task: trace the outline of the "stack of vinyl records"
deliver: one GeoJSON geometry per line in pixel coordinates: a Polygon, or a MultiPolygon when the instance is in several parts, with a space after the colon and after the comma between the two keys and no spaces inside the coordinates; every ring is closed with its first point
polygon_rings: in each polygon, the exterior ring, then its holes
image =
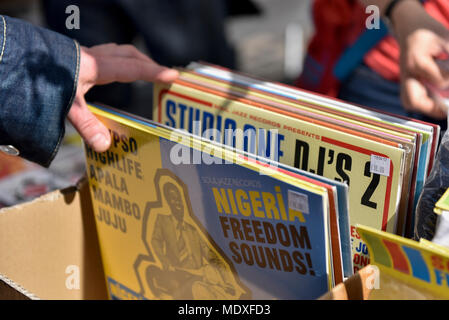
{"type": "Polygon", "coordinates": [[[316,299],[370,262],[367,246],[358,233],[355,226],[364,225],[376,230],[407,237],[413,233],[416,204],[426,178],[432,167],[440,132],[438,126],[349,104],[278,83],[269,82],[204,63],[193,63],[180,71],[180,78],[171,85],[156,84],[154,88],[154,122],[107,107],[91,106],[92,110],[112,132],[113,146],[105,153],[96,153],[86,145],[87,166],[102,255],[111,299],[316,299]]]}

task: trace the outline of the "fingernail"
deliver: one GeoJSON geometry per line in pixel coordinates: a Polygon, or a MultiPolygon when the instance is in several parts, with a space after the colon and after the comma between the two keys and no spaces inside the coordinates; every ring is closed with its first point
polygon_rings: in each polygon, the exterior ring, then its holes
{"type": "Polygon", "coordinates": [[[163,81],[168,81],[170,82],[178,78],[179,77],[179,73],[178,71],[174,69],[170,69],[166,68],[163,72],[162,77],[163,81]]]}
{"type": "Polygon", "coordinates": [[[109,147],[110,143],[110,139],[105,136],[104,134],[98,133],[91,139],[90,139],[89,143],[96,151],[101,152],[106,151],[109,147]]]}

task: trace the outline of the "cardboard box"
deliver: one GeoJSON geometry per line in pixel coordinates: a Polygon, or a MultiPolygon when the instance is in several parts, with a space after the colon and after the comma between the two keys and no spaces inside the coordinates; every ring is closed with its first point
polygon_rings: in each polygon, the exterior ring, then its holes
{"type": "MultiPolygon", "coordinates": [[[[83,180],[77,186],[52,192],[28,203],[0,210],[0,299],[108,299],[93,212],[87,181],[83,180]]],[[[327,300],[408,299],[437,299],[438,297],[390,277],[386,274],[380,274],[379,270],[372,266],[367,266],[319,299],[327,300]]]]}
{"type": "Polygon", "coordinates": [[[346,280],[345,282],[341,283],[320,298],[320,300],[367,300],[372,290],[366,285],[368,278],[374,273],[370,266],[367,266],[346,280]]]}
{"type": "Polygon", "coordinates": [[[376,266],[368,265],[346,280],[345,282],[338,285],[332,290],[321,297],[320,300],[434,300],[445,299],[441,296],[439,296],[432,292],[416,286],[411,283],[405,282],[387,273],[380,271],[376,266]]]}
{"type": "Polygon", "coordinates": [[[55,191],[28,203],[0,210],[0,299],[108,299],[104,277],[89,190],[87,182],[82,180],[76,187],[55,191]]]}

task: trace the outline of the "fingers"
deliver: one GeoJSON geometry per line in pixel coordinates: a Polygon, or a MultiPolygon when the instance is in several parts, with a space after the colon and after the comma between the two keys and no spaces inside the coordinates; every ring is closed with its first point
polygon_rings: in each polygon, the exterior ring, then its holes
{"type": "Polygon", "coordinates": [[[140,51],[134,46],[125,44],[126,45],[118,45],[114,43],[107,43],[109,44],[104,44],[91,47],[89,51],[99,56],[110,56],[134,58],[139,59],[145,61],[153,61],[152,59],[140,51]]]}
{"type": "Polygon", "coordinates": [[[421,82],[414,78],[407,78],[402,81],[401,99],[403,103],[407,110],[416,112],[420,112],[436,119],[444,119],[447,115],[445,111],[437,104],[435,100],[430,97],[427,89],[421,82]]]}
{"type": "Polygon", "coordinates": [[[429,82],[436,87],[441,88],[449,86],[449,69],[446,65],[445,60],[441,60],[441,57],[445,57],[447,56],[449,44],[446,39],[429,30],[417,30],[410,38],[404,48],[400,48],[404,51],[404,65],[406,72],[415,78],[425,82],[429,82]]]}
{"type": "Polygon", "coordinates": [[[72,124],[79,133],[85,142],[93,148],[97,152],[104,152],[110,147],[111,141],[110,134],[107,128],[92,114],[88,108],[83,96],[77,96],[68,114],[68,118],[72,124]]]}
{"type": "Polygon", "coordinates": [[[433,55],[428,52],[423,52],[416,50],[414,50],[407,59],[406,66],[407,73],[413,76],[414,78],[419,79],[424,82],[428,82],[437,87],[444,87],[449,85],[449,80],[447,71],[440,67],[437,61],[433,55]]]}
{"type": "Polygon", "coordinates": [[[81,47],[81,57],[80,70],[77,90],[77,94],[68,115],[68,118],[85,141],[89,145],[97,152],[103,152],[107,150],[111,143],[111,138],[108,130],[89,110],[85,101],[84,95],[93,85],[106,84],[114,82],[133,82],[139,80],[154,82],[155,81],[167,83],[173,82],[180,74],[175,70],[161,66],[135,48],[133,45],[126,45],[106,44],[89,48],[81,47]]]}
{"type": "Polygon", "coordinates": [[[401,99],[405,108],[411,111],[419,112],[435,119],[445,119],[447,111],[437,98],[438,91],[449,87],[449,67],[447,58],[448,46],[447,40],[433,29],[420,28],[416,30],[408,36],[406,42],[401,42],[401,99]]]}
{"type": "Polygon", "coordinates": [[[175,81],[179,75],[178,71],[165,67],[159,65],[153,61],[144,61],[139,59],[119,56],[101,56],[96,59],[98,72],[96,81],[96,84],[105,84],[113,82],[131,82],[141,80],[152,82],[158,82],[169,83],[175,81]]]}
{"type": "Polygon", "coordinates": [[[443,74],[444,71],[441,69],[432,56],[428,55],[423,55],[414,58],[411,64],[408,69],[412,72],[416,78],[429,82],[438,87],[444,87],[449,85],[449,79],[447,78],[447,74],[443,74]]]}
{"type": "Polygon", "coordinates": [[[114,82],[131,82],[141,80],[152,82],[157,82],[170,83],[176,80],[179,75],[178,71],[160,65],[131,45],[126,45],[106,44],[87,48],[83,48],[85,53],[95,60],[95,78],[91,80],[95,84],[106,84],[114,82]]]}
{"type": "Polygon", "coordinates": [[[139,80],[154,82],[154,81],[168,83],[173,82],[180,75],[176,70],[161,66],[131,45],[126,45],[106,44],[89,48],[81,47],[81,65],[77,90],[77,94],[67,117],[89,146],[98,152],[103,152],[107,150],[111,143],[111,138],[108,130],[89,110],[85,101],[84,94],[94,85],[106,84],[114,82],[133,82],[139,80]]]}

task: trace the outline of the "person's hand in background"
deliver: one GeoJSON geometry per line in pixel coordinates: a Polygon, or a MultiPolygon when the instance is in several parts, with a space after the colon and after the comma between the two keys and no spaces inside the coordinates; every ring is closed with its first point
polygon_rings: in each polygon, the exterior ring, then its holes
{"type": "Polygon", "coordinates": [[[447,53],[449,53],[449,30],[427,13],[419,1],[404,0],[397,4],[393,11],[391,16],[395,34],[400,47],[401,101],[406,110],[420,112],[436,119],[444,119],[447,115],[446,109],[432,95],[428,88],[443,89],[449,87],[449,73],[442,68],[437,64],[436,60],[441,57],[447,58],[447,53]]]}
{"type": "Polygon", "coordinates": [[[67,117],[84,140],[97,152],[104,152],[109,148],[111,141],[110,135],[108,130],[88,109],[84,96],[94,85],[102,85],[114,82],[133,82],[139,80],[168,83],[173,82],[179,76],[176,70],[164,67],[159,65],[147,56],[131,45],[104,44],[89,48],[81,47],[81,53],[79,69],[79,75],[76,95],[67,117]]]}

